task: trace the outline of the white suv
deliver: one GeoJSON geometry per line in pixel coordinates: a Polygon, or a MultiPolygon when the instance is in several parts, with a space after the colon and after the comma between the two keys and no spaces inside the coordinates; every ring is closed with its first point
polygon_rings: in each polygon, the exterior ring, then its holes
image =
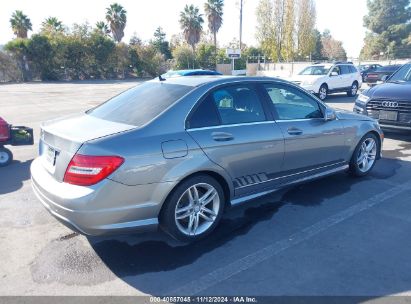
{"type": "Polygon", "coordinates": [[[312,93],[317,94],[320,99],[323,100],[327,99],[328,94],[340,92],[347,92],[348,96],[355,96],[362,84],[362,78],[360,73],[354,65],[350,63],[343,63],[339,62],[334,64],[324,63],[311,65],[302,70],[299,74],[295,75],[291,78],[291,81],[299,85],[312,93]]]}

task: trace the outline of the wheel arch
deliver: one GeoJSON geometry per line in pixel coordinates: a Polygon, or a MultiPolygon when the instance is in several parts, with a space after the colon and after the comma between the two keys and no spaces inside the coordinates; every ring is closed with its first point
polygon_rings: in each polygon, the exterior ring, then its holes
{"type": "Polygon", "coordinates": [[[224,196],[225,202],[224,200],[224,205],[226,208],[230,206],[231,197],[233,196],[233,190],[226,178],[221,174],[215,171],[207,169],[202,170],[198,171],[192,173],[185,176],[175,184],[171,191],[168,194],[164,200],[159,213],[161,215],[162,210],[163,210],[165,205],[178,186],[187,180],[196,176],[203,175],[207,175],[215,179],[221,186],[223,190],[224,196]]]}

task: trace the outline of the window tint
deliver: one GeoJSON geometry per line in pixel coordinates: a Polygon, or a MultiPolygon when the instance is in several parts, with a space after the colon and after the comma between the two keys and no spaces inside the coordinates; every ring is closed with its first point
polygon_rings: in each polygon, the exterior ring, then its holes
{"type": "Polygon", "coordinates": [[[257,122],[266,120],[265,114],[261,102],[258,97],[257,92],[251,86],[243,85],[238,85],[234,86],[231,86],[216,90],[211,95],[214,101],[214,103],[221,118],[222,124],[229,124],[244,123],[257,122]]]}
{"type": "Polygon", "coordinates": [[[350,69],[348,65],[344,65],[340,66],[341,70],[341,74],[349,74],[351,73],[350,69]]]}
{"type": "Polygon", "coordinates": [[[199,106],[195,110],[191,116],[187,126],[187,128],[199,128],[204,127],[215,126],[220,124],[218,114],[216,110],[214,102],[211,96],[209,96],[204,100],[203,100],[199,106]]]}
{"type": "Polygon", "coordinates": [[[357,67],[351,66],[349,66],[351,73],[356,73],[359,71],[355,68],[357,67]]]}
{"type": "Polygon", "coordinates": [[[274,108],[278,115],[279,120],[307,119],[316,118],[322,118],[323,116],[322,112],[318,103],[307,95],[301,92],[296,89],[289,87],[273,85],[268,84],[264,86],[272,102],[274,108]]]}
{"type": "Polygon", "coordinates": [[[335,66],[332,70],[332,72],[330,73],[337,72],[338,75],[341,75],[340,67],[339,66],[335,66]]]}
{"type": "Polygon", "coordinates": [[[149,81],[137,86],[118,95],[97,107],[87,111],[88,115],[111,121],[138,126],[145,124],[154,118],[179,99],[192,90],[191,86],[178,85],[161,82],[153,82],[149,81]]]}

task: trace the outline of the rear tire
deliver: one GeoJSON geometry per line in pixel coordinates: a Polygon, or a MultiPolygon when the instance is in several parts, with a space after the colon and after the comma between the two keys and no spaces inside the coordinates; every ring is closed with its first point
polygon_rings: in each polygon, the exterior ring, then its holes
{"type": "Polygon", "coordinates": [[[347,92],[347,94],[349,97],[353,97],[357,95],[358,89],[358,83],[355,81],[352,85],[350,91],[347,92]]]}
{"type": "Polygon", "coordinates": [[[318,96],[320,100],[324,101],[327,98],[328,94],[328,88],[326,84],[322,84],[319,90],[318,96]]]}
{"type": "Polygon", "coordinates": [[[0,146],[0,167],[4,167],[10,164],[13,160],[13,156],[12,152],[8,149],[0,146]]]}
{"type": "Polygon", "coordinates": [[[192,177],[184,181],[176,187],[166,201],[160,214],[160,227],[174,238],[180,241],[189,243],[200,240],[210,234],[218,224],[224,211],[225,199],[223,190],[220,184],[213,178],[207,175],[200,174],[192,177]]]}
{"type": "Polygon", "coordinates": [[[372,133],[368,133],[361,139],[353,153],[349,166],[349,173],[354,176],[359,177],[365,176],[372,170],[375,165],[378,154],[380,150],[380,144],[376,136],[372,133]]]}

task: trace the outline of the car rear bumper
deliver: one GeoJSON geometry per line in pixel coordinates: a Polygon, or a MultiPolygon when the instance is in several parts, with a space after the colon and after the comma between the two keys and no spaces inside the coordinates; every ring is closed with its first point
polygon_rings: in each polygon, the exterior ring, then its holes
{"type": "Polygon", "coordinates": [[[59,221],[71,229],[85,235],[103,235],[130,232],[143,232],[156,230],[158,226],[158,217],[165,194],[167,189],[173,185],[168,183],[128,186],[107,179],[91,187],[82,187],[56,181],[43,167],[40,161],[36,158],[31,165],[32,185],[34,192],[45,208],[59,221]]]}

